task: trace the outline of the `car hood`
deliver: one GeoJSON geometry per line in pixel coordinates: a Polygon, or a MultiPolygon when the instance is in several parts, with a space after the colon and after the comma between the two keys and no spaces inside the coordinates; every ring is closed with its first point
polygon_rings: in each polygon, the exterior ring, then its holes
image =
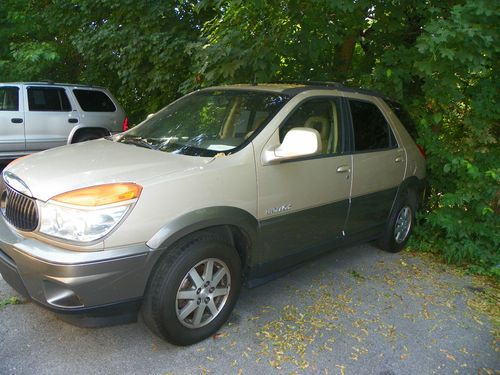
{"type": "Polygon", "coordinates": [[[80,188],[102,184],[121,182],[134,182],[146,187],[149,180],[174,173],[188,173],[198,170],[212,159],[167,153],[101,139],[97,140],[65,146],[37,153],[12,163],[5,169],[4,173],[22,180],[35,198],[45,201],[58,194],[80,188]]]}

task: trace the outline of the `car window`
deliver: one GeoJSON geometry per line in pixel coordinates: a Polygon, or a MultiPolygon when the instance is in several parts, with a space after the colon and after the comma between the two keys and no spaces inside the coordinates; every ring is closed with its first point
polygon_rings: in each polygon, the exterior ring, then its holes
{"type": "Polygon", "coordinates": [[[363,151],[384,149],[393,147],[397,145],[395,138],[390,127],[382,113],[375,104],[364,101],[350,99],[349,103],[351,111],[353,125],[355,144],[355,151],[363,151]]]}
{"type": "Polygon", "coordinates": [[[83,111],[92,112],[113,112],[117,110],[111,99],[103,92],[95,90],[75,89],[73,91],[77,100],[83,111]]]}
{"type": "Polygon", "coordinates": [[[386,102],[393,111],[403,125],[414,140],[418,139],[418,135],[416,126],[409,114],[402,106],[400,103],[390,100],[385,100],[386,102]]]}
{"type": "Polygon", "coordinates": [[[28,93],[28,102],[30,111],[71,111],[71,106],[65,91],[63,88],[30,87],[27,89],[28,93]]]}
{"type": "Polygon", "coordinates": [[[205,90],[184,97],[173,103],[121,136],[117,141],[125,143],[131,143],[167,152],[196,156],[206,156],[211,157],[221,153],[232,153],[250,142],[253,136],[265,126],[290,98],[289,96],[267,92],[236,90],[205,90]]]}
{"type": "Polygon", "coordinates": [[[19,89],[16,87],[0,87],[0,110],[5,111],[19,111],[19,104],[18,93],[19,89]]]}
{"type": "Polygon", "coordinates": [[[296,127],[303,127],[316,129],[320,135],[322,143],[322,149],[321,154],[334,154],[341,151],[341,133],[340,110],[340,102],[336,99],[326,99],[323,98],[310,100],[300,105],[279,129],[280,142],[282,142],[287,132],[296,127]]]}

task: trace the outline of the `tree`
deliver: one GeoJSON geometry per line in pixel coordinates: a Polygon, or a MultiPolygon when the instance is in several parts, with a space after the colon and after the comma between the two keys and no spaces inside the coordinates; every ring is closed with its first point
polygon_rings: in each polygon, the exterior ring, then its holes
{"type": "Polygon", "coordinates": [[[193,73],[203,78],[201,82],[185,81],[183,88],[189,89],[218,82],[265,81],[288,80],[338,80],[346,84],[374,87],[407,104],[419,126],[421,143],[427,149],[430,190],[430,200],[420,226],[417,247],[436,249],[443,252],[446,260],[475,262],[477,270],[499,274],[500,225],[498,211],[500,164],[498,141],[499,124],[498,85],[495,79],[498,73],[499,50],[498,29],[500,11],[496,3],[487,1],[428,2],[410,1],[364,1],[352,2],[306,1],[264,1],[246,2],[235,0],[217,2],[218,16],[205,24],[200,41],[190,49],[195,61],[193,73]]]}
{"type": "Polygon", "coordinates": [[[202,23],[214,16],[211,10],[195,12],[195,5],[187,1],[162,2],[156,1],[98,1],[94,0],[68,1],[58,0],[36,1],[6,0],[0,4],[0,15],[5,15],[0,36],[0,45],[5,46],[0,52],[0,75],[5,80],[35,80],[48,79],[56,81],[91,83],[105,86],[118,96],[133,122],[140,121],[149,113],[157,110],[179,96],[178,86],[189,75],[190,57],[185,51],[187,45],[198,40],[202,23]]]}
{"type": "Polygon", "coordinates": [[[148,0],[126,1],[96,0],[5,0],[0,3],[0,75],[2,81],[49,79],[105,85],[115,92],[135,123],[187,91],[214,84],[257,81],[334,80],[350,85],[375,88],[407,104],[419,128],[419,142],[427,149],[430,199],[419,225],[417,247],[440,250],[449,261],[474,263],[477,271],[500,274],[499,201],[499,86],[496,80],[498,74],[500,9],[496,2],[485,0],[416,1],[386,0],[331,1],[327,0],[181,0],[166,2],[148,0]]]}

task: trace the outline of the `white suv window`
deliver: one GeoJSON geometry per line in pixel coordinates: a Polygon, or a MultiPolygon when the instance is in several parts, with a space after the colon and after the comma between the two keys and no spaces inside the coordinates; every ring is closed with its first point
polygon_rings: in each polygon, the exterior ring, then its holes
{"type": "Polygon", "coordinates": [[[64,89],[62,88],[29,87],[27,90],[28,94],[29,111],[43,111],[64,112],[71,111],[71,105],[64,89]]]}
{"type": "Polygon", "coordinates": [[[116,108],[110,98],[103,92],[95,90],[75,89],[74,88],[73,92],[81,107],[83,111],[88,112],[115,112],[116,108]]]}
{"type": "Polygon", "coordinates": [[[18,93],[19,89],[16,87],[0,87],[0,111],[19,111],[19,104],[18,93]]]}

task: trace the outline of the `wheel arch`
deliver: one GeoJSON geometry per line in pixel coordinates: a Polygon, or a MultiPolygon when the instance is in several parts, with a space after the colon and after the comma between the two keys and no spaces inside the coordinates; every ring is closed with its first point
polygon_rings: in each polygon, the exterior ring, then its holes
{"type": "Polygon", "coordinates": [[[397,194],[393,203],[393,207],[391,209],[391,213],[395,205],[402,196],[408,192],[411,200],[414,205],[415,210],[418,210],[421,205],[422,205],[423,197],[425,189],[425,185],[424,180],[419,179],[415,176],[411,176],[402,182],[398,188],[397,194]]]}
{"type": "Polygon", "coordinates": [[[73,143],[76,138],[81,134],[87,132],[99,132],[103,134],[103,136],[106,136],[111,134],[109,130],[107,128],[103,127],[96,126],[90,127],[84,125],[80,125],[73,128],[69,134],[67,144],[69,144],[73,143]]]}
{"type": "Polygon", "coordinates": [[[222,239],[236,249],[241,259],[243,267],[251,263],[252,249],[257,239],[258,222],[256,218],[248,212],[240,208],[224,206],[218,206],[199,209],[183,215],[170,222],[160,229],[145,245],[156,251],[165,252],[176,243],[188,237],[197,235],[202,232],[207,233],[211,233],[222,239]]]}

